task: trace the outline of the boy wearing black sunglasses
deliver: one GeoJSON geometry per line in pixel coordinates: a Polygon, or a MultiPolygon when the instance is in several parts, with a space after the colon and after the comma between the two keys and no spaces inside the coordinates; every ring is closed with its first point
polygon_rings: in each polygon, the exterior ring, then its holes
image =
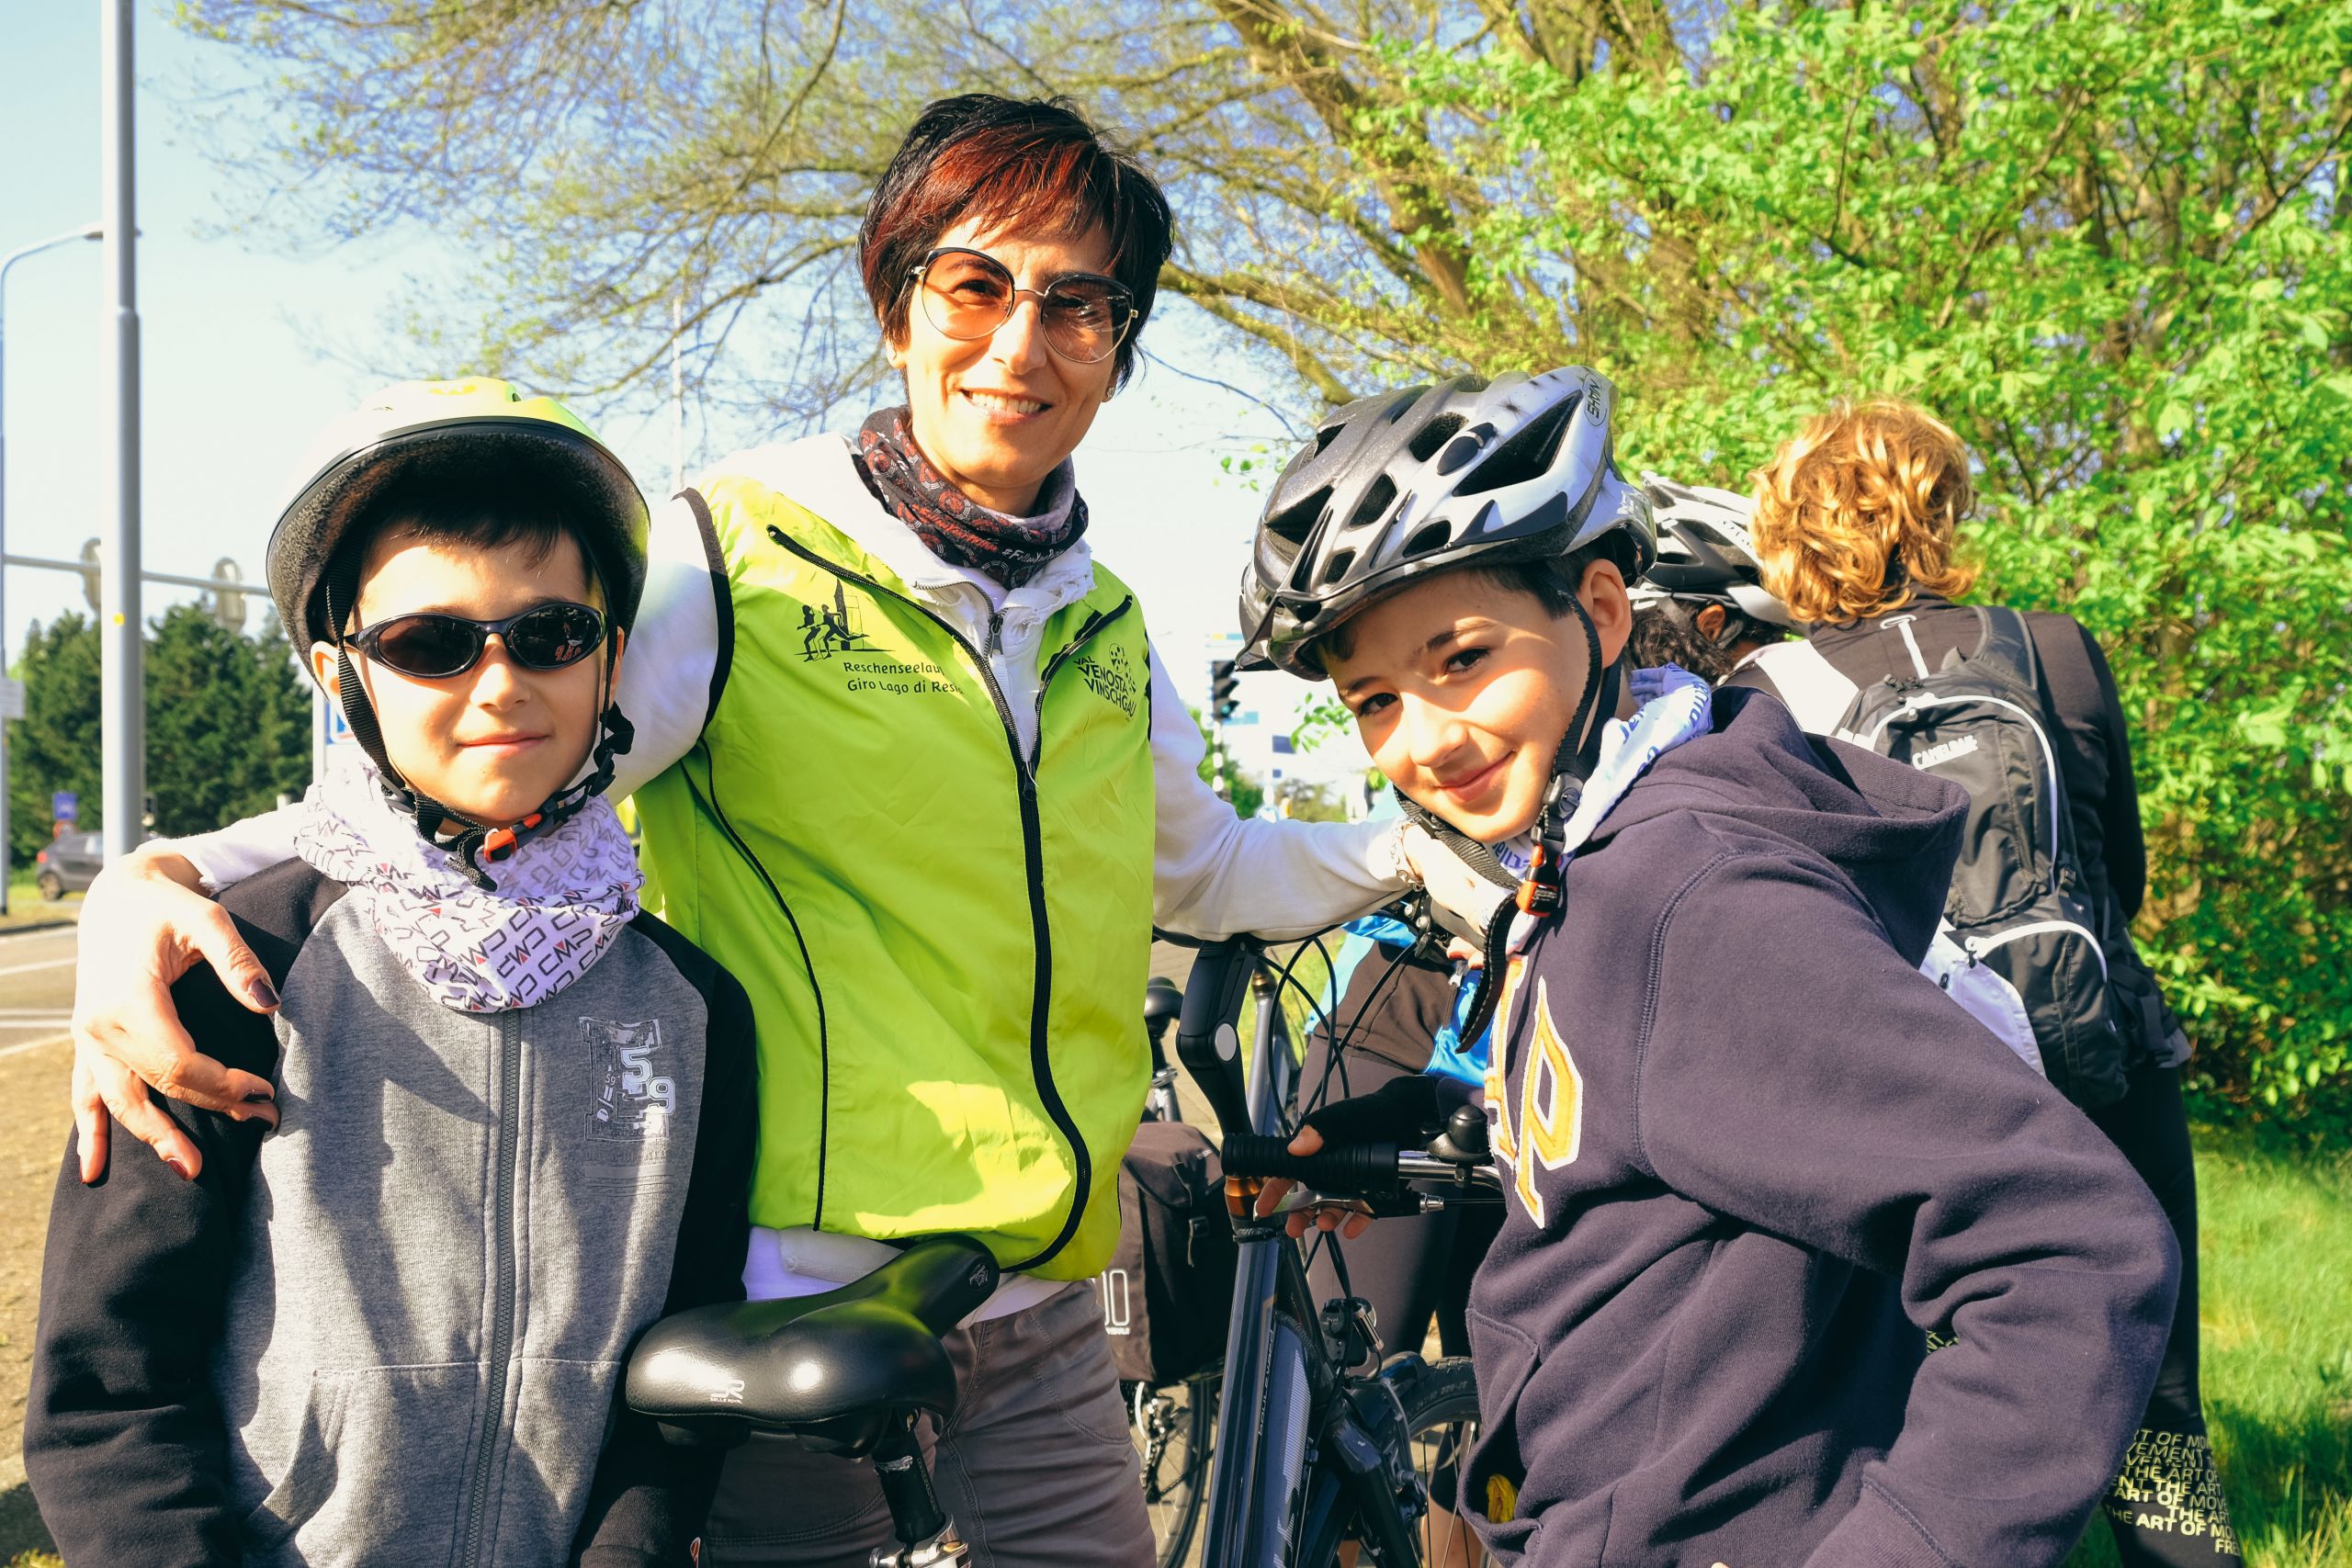
{"type": "Polygon", "coordinates": [[[623,467],[567,409],[490,380],[395,387],[336,428],[271,538],[270,590],[365,756],[311,786],[291,861],[241,882],[222,898],[280,997],[274,1015],[252,1012],[200,964],[173,992],[199,1049],[273,1082],[286,1116],[275,1137],[267,1104],[239,1119],[165,1101],[203,1156],[195,1179],[134,1159],[86,1189],[69,1148],[51,1214],[25,1454],[37,1500],[68,1561],[685,1563],[717,1468],[662,1444],[620,1401],[621,1368],[634,1335],[665,1312],[741,1296],[757,1097],[749,1002],[724,970],[639,908],[635,852],[602,792],[631,733],[610,694],[644,579],[645,506],[623,467]]]}

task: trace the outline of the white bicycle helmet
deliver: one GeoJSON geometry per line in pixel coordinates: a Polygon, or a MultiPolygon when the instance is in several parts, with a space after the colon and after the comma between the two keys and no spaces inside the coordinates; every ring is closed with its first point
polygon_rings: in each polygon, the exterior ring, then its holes
{"type": "Polygon", "coordinates": [[[360,561],[354,531],[399,484],[421,484],[451,491],[492,484],[526,484],[563,510],[602,593],[610,625],[625,634],[633,625],[647,573],[648,509],[628,469],[575,412],[550,397],[529,397],[503,379],[479,378],[395,384],[329,426],[306,455],[267,546],[267,579],[281,624],[297,647],[322,640],[336,646],[339,660],[332,689],[356,740],[377,768],[387,798],[428,837],[438,837],[476,881],[490,882],[479,861],[509,858],[523,837],[560,824],[611,783],[615,758],[629,750],[635,731],[611,695],[618,640],[608,635],[604,645],[599,733],[585,773],[514,827],[487,830],[412,786],[389,758],[371,702],[351,661],[345,622],[356,597],[360,561]]]}
{"type": "MultiPolygon", "coordinates": [[[[1611,433],[1614,389],[1597,371],[1571,366],[1535,375],[1510,373],[1490,381],[1473,376],[1365,398],[1338,410],[1277,479],[1261,519],[1239,599],[1246,655],[1312,680],[1323,677],[1314,643],[1360,611],[1427,574],[1464,565],[1560,560],[1589,546],[1614,539],[1629,582],[1648,570],[1656,555],[1650,501],[1614,468],[1611,433]]],[[[1403,811],[1495,888],[1510,893],[1489,919],[1486,938],[1488,976],[1499,975],[1511,908],[1546,915],[1561,907],[1564,827],[1598,761],[1604,722],[1616,708],[1624,657],[1604,663],[1597,626],[1574,592],[1566,602],[1583,626],[1588,655],[1586,682],[1559,745],[1551,783],[1535,826],[1532,863],[1523,878],[1508,874],[1491,852],[1399,790],[1403,811]]],[[[1495,1006],[1495,986],[1481,985],[1465,1038],[1483,1029],[1495,1006]]]]}
{"type": "Polygon", "coordinates": [[[1648,567],[1654,549],[1648,501],[1617,473],[1612,457],[1613,388],[1592,369],[1570,367],[1533,375],[1513,372],[1489,381],[1474,376],[1366,397],[1338,410],[1286,468],[1269,494],[1239,596],[1245,656],[1314,680],[1323,673],[1311,649],[1317,637],[1421,575],[1470,561],[1558,558],[1616,532],[1625,538],[1629,581],[1648,567]]]}
{"type": "Polygon", "coordinates": [[[1641,486],[1651,505],[1657,529],[1657,559],[1629,595],[1638,609],[1668,601],[1718,604],[1766,625],[1794,630],[1795,623],[1784,605],[1762,586],[1760,567],[1752,542],[1753,502],[1745,496],[1715,488],[1685,486],[1650,473],[1641,486]]]}

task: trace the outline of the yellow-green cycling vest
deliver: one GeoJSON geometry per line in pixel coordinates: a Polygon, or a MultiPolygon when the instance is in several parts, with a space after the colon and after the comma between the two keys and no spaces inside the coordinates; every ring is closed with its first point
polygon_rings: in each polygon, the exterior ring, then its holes
{"type": "Polygon", "coordinates": [[[650,908],[723,964],[750,993],[759,1033],[761,1137],[752,1220],[883,1239],[958,1231],[982,1238],[1005,1266],[1073,1280],[1099,1272],[1117,1239],[1116,1172],[1139,1118],[1149,1067],[1139,1007],[1148,972],[1154,843],[1147,638],[1141,612],[1125,585],[1098,566],[1092,591],[1047,620],[1041,649],[1036,754],[1023,756],[1010,711],[978,649],[919,605],[901,580],[832,525],[768,487],[739,476],[688,495],[729,592],[719,596],[722,687],[706,730],[691,753],[638,793],[650,908]]]}

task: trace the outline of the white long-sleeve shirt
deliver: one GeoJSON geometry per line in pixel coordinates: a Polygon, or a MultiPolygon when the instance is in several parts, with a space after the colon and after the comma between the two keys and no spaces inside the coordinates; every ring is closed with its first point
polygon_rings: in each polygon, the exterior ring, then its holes
{"type": "MultiPolygon", "coordinates": [[[[1240,819],[1197,773],[1206,747],[1155,650],[1150,659],[1152,747],[1156,804],[1154,925],[1163,931],[1207,941],[1247,931],[1275,938],[1304,936],[1379,906],[1405,886],[1395,820],[1346,825],[1240,819]]],[[[1087,541],[1078,540],[1028,583],[1008,591],[983,573],[944,563],[868,492],[841,436],[822,435],[741,453],[712,470],[752,479],[799,502],[890,568],[922,604],[985,653],[1026,751],[1035,746],[1042,633],[1050,615],[1091,590],[1094,566],[1087,541]]],[[[673,500],[653,515],[647,587],[624,659],[616,698],[637,730],[632,750],[617,760],[612,795],[628,795],[688,752],[709,716],[699,695],[707,693],[719,653],[719,585],[691,508],[673,500]]],[[[216,889],[291,856],[293,807],[172,843],[216,889]]]]}
{"type": "MultiPolygon", "coordinates": [[[[1395,819],[1347,826],[1240,819],[1198,774],[1205,744],[1154,649],[1150,659],[1150,738],[1155,782],[1154,920],[1158,930],[1208,941],[1249,931],[1274,938],[1305,936],[1381,905],[1406,885],[1395,819]]],[[[1093,587],[1092,554],[1081,538],[1019,589],[941,560],[868,492],[842,438],[831,435],[752,450],[721,463],[714,472],[749,477],[799,502],[891,569],[924,607],[984,652],[1026,752],[1035,749],[1043,628],[1050,616],[1093,587]]],[[[613,795],[627,795],[690,751],[708,718],[720,644],[724,562],[713,560],[690,506],[674,499],[653,515],[646,591],[623,658],[616,701],[636,728],[631,750],[616,760],[613,795]]],[[[882,1242],[809,1230],[755,1227],[743,1277],[752,1300],[813,1293],[863,1276],[893,1256],[882,1242]]],[[[172,844],[216,890],[292,855],[293,807],[172,844]]],[[[1023,1311],[1062,1287],[1057,1282],[1011,1276],[975,1318],[1023,1311]]]]}

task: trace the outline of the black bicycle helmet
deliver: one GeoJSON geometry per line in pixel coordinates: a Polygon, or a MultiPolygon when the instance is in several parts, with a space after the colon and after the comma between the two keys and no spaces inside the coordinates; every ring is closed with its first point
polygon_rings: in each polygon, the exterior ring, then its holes
{"type": "Polygon", "coordinates": [[[1559,558],[1618,530],[1628,540],[1628,577],[1645,570],[1655,550],[1646,499],[1619,476],[1612,462],[1611,383],[1591,369],[1571,367],[1532,375],[1512,372],[1490,381],[1475,376],[1363,398],[1332,414],[1276,480],[1260,524],[1239,600],[1246,656],[1312,680],[1323,673],[1311,649],[1314,639],[1420,575],[1469,561],[1559,558]]]}
{"type": "Polygon", "coordinates": [[[296,642],[326,641],[339,649],[335,693],[354,738],[379,770],[388,797],[485,883],[475,856],[504,860],[523,837],[561,822],[610,784],[614,758],[629,750],[634,730],[611,695],[617,640],[605,640],[603,724],[586,773],[512,829],[485,829],[411,787],[389,759],[372,707],[345,645],[361,564],[351,530],[396,483],[451,486],[524,483],[558,504],[576,532],[612,627],[626,633],[633,625],[646,579],[649,517],[645,501],[626,468],[575,413],[552,398],[526,396],[503,379],[473,379],[395,384],[328,428],[314,446],[267,545],[266,578],[282,626],[296,642]]]}
{"type": "MultiPolygon", "coordinates": [[[[1764,588],[1751,536],[1753,501],[1725,490],[1681,485],[1652,474],[1645,477],[1642,486],[1657,522],[1657,555],[1650,570],[1630,592],[1638,608],[1670,600],[1699,604],[1714,604],[1762,624],[1791,630],[1796,626],[1785,605],[1764,588]]],[[[1724,635],[1736,637],[1739,628],[1734,625],[1724,635]]]]}

